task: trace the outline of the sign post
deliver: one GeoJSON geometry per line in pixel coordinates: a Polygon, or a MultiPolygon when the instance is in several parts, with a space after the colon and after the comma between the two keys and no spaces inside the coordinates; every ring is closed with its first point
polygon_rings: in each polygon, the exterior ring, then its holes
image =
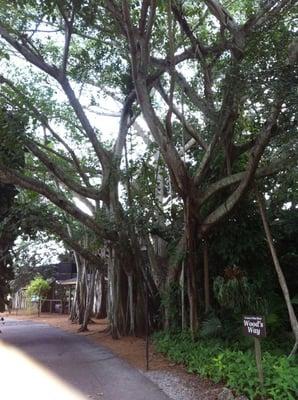
{"type": "Polygon", "coordinates": [[[266,330],[265,321],[264,317],[260,316],[243,316],[243,331],[245,336],[254,336],[254,342],[256,362],[258,373],[260,383],[263,388],[264,382],[264,377],[262,363],[261,347],[260,338],[266,336],[266,330]]]}
{"type": "Polygon", "coordinates": [[[258,371],[259,380],[262,387],[263,387],[264,383],[264,377],[262,363],[261,348],[260,339],[256,337],[254,337],[255,351],[256,363],[258,371]]]}

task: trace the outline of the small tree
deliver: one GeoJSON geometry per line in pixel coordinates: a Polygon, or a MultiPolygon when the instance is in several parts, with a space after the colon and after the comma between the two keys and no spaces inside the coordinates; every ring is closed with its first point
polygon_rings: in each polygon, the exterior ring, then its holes
{"type": "Polygon", "coordinates": [[[32,299],[33,296],[37,297],[39,302],[38,313],[39,315],[41,304],[42,299],[45,298],[50,289],[50,285],[49,284],[45,279],[40,276],[38,276],[30,282],[26,289],[27,296],[32,299]]]}

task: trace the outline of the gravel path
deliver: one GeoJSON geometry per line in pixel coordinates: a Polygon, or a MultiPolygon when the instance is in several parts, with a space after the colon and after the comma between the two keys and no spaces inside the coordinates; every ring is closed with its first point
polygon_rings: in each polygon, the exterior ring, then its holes
{"type": "Polygon", "coordinates": [[[149,372],[144,372],[144,375],[147,377],[166,393],[170,399],[177,400],[193,400],[198,398],[195,396],[194,389],[186,387],[183,383],[181,379],[170,372],[160,371],[153,371],[149,372]]]}
{"type": "Polygon", "coordinates": [[[170,399],[175,400],[214,400],[218,398],[218,394],[221,392],[222,388],[214,387],[205,387],[200,383],[198,378],[189,375],[187,380],[185,374],[181,375],[167,371],[156,370],[154,371],[143,372],[143,374],[158,386],[170,399]]]}

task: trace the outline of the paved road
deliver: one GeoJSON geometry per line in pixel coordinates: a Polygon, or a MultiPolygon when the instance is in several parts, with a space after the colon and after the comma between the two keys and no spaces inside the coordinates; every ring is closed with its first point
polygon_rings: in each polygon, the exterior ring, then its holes
{"type": "MultiPolygon", "coordinates": [[[[9,396],[3,398],[18,400],[17,389],[22,393],[22,400],[29,398],[25,391],[39,385],[44,394],[38,400],[45,400],[48,393],[52,391],[49,396],[52,400],[84,398],[103,400],[170,400],[167,396],[156,386],[138,371],[125,362],[116,357],[113,353],[103,347],[94,344],[85,337],[65,332],[59,329],[50,326],[29,321],[17,321],[9,318],[1,328],[2,332],[0,339],[2,343],[0,347],[0,370],[1,382],[8,382],[3,377],[2,373],[9,370],[10,384],[7,383],[9,396]],[[44,379],[45,373],[41,378],[38,371],[41,366],[46,368],[46,375],[49,370],[55,373],[63,382],[80,391],[79,397],[59,393],[59,388],[52,389],[44,379]],[[26,365],[23,357],[24,353],[30,356],[31,362],[30,366],[26,365]],[[14,354],[16,348],[22,352],[14,354]]],[[[5,384],[0,383],[0,398],[4,394],[5,384]]],[[[30,398],[34,400],[31,393],[30,398]]]]}

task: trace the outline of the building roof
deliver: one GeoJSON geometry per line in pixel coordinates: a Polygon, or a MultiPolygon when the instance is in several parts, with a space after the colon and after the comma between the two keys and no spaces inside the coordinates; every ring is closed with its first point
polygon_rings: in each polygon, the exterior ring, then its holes
{"type": "Polygon", "coordinates": [[[76,282],[77,278],[75,277],[73,278],[61,280],[56,280],[57,284],[64,286],[72,286],[76,285],[76,282]]]}

